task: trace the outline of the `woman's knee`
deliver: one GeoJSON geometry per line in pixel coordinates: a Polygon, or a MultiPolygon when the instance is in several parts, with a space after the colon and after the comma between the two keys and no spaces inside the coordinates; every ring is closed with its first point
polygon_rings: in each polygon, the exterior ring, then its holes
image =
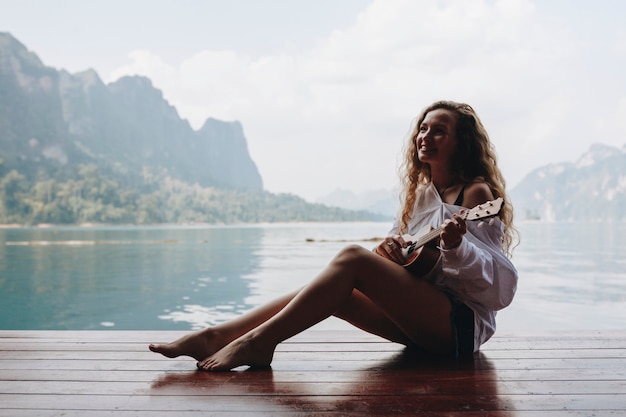
{"type": "Polygon", "coordinates": [[[335,265],[340,266],[346,268],[356,268],[362,266],[366,263],[367,258],[373,255],[373,253],[367,249],[359,245],[352,244],[345,247],[341,250],[338,253],[332,261],[335,265]]]}

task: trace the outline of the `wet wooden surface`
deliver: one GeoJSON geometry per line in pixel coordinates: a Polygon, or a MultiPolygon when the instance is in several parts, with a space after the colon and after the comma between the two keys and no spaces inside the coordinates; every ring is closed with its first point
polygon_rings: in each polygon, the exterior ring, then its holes
{"type": "Polygon", "coordinates": [[[195,360],[188,358],[166,359],[147,350],[147,343],[169,341],[181,336],[182,332],[128,331],[0,331],[0,416],[20,417],[25,416],[309,416],[518,416],[525,417],[626,415],[626,331],[500,335],[488,342],[480,353],[462,360],[439,359],[425,356],[358,331],[310,330],[280,345],[270,370],[249,370],[243,367],[223,374],[195,371],[195,360]]]}

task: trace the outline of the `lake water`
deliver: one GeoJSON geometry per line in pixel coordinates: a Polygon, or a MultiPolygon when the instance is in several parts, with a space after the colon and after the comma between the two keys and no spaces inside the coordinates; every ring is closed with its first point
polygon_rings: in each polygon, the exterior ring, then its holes
{"type": "MultiPolygon", "coordinates": [[[[0,229],[0,329],[167,329],[174,330],[195,329],[221,322],[306,283],[347,243],[358,243],[370,248],[375,244],[371,239],[384,236],[389,228],[388,223],[342,223],[338,224],[292,224],[184,227],[68,227],[0,229]]],[[[520,273],[518,292],[512,305],[498,314],[499,331],[621,329],[626,328],[626,224],[523,223],[519,225],[523,241],[516,250],[513,260],[520,273]]],[[[340,328],[345,325],[335,318],[321,325],[330,328],[340,328]]]]}

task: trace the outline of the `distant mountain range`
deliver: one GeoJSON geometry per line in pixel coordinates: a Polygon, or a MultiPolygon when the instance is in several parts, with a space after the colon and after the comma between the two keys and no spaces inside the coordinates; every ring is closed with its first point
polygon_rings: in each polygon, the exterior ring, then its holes
{"type": "Polygon", "coordinates": [[[626,145],[619,148],[599,144],[595,144],[575,162],[566,162],[548,165],[537,169],[528,174],[510,193],[518,219],[550,221],[626,221],[626,145]]]}
{"type": "Polygon", "coordinates": [[[397,192],[392,190],[384,189],[375,190],[359,193],[344,189],[337,189],[317,199],[317,203],[352,210],[365,210],[373,213],[377,213],[388,218],[393,218],[397,211],[399,201],[397,192]]]}
{"type": "MultiPolygon", "coordinates": [[[[575,162],[564,162],[545,166],[532,171],[516,186],[508,192],[515,210],[516,220],[565,221],[626,221],[626,145],[620,148],[599,144],[595,144],[575,162]]],[[[317,201],[329,205],[353,209],[363,209],[393,217],[397,209],[397,194],[390,190],[380,190],[369,193],[356,194],[346,190],[335,190],[317,201]]]]}

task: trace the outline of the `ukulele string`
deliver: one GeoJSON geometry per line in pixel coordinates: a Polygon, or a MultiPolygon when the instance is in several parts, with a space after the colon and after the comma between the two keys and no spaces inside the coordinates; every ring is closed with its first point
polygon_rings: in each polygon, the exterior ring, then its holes
{"type": "MultiPolygon", "coordinates": [[[[421,237],[417,241],[410,245],[410,248],[413,249],[421,247],[425,245],[429,242],[437,237],[441,231],[443,226],[440,226],[435,229],[431,230],[421,237]]],[[[464,211],[460,216],[463,220],[467,219],[469,215],[469,211],[464,211]]]]}

